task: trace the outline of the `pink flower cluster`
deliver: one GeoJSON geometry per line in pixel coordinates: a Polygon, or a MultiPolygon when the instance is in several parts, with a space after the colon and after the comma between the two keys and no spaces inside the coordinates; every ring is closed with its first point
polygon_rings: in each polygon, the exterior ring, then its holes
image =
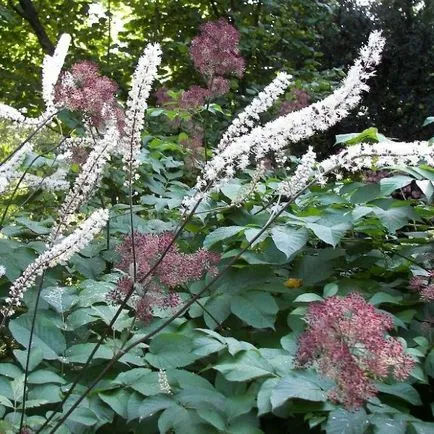
{"type": "Polygon", "coordinates": [[[60,81],[55,88],[55,101],[57,105],[63,106],[72,111],[78,111],[88,116],[95,127],[102,127],[108,115],[113,116],[117,121],[119,129],[122,130],[124,121],[124,112],[115,99],[115,94],[118,89],[117,83],[107,77],[100,75],[98,67],[95,63],[88,61],[84,61],[76,63],[72,66],[71,70],[63,73],[60,81]]]}
{"type": "Polygon", "coordinates": [[[310,103],[310,99],[309,94],[305,91],[301,89],[294,89],[292,93],[293,93],[293,101],[285,101],[281,104],[279,112],[279,116],[282,116],[292,112],[300,110],[305,107],[307,107],[310,103]]]}
{"type": "Polygon", "coordinates": [[[217,21],[204,23],[200,29],[200,35],[193,39],[190,49],[190,54],[197,70],[209,80],[216,76],[235,75],[241,78],[244,72],[245,63],[239,52],[239,32],[230,24],[224,18],[217,21]]]}
{"type": "MultiPolygon", "coordinates": [[[[175,244],[168,248],[174,237],[173,233],[151,234],[143,234],[135,232],[134,236],[137,278],[134,290],[136,298],[135,307],[137,316],[146,322],[152,319],[152,309],[157,307],[167,309],[173,308],[180,304],[180,299],[177,293],[173,291],[176,287],[201,279],[206,272],[216,273],[216,266],[221,258],[218,254],[202,249],[190,254],[180,252],[175,244]],[[145,277],[166,250],[168,249],[163,259],[150,276],[145,277]]],[[[121,259],[116,267],[129,275],[121,278],[116,289],[110,295],[112,300],[119,302],[129,293],[133,284],[133,265],[132,236],[127,236],[117,249],[121,259]]]]}
{"type": "Polygon", "coordinates": [[[237,75],[240,79],[244,72],[245,61],[239,52],[239,32],[230,24],[224,18],[220,20],[203,24],[200,29],[200,35],[193,39],[190,49],[190,53],[195,67],[203,76],[207,84],[206,88],[194,85],[182,94],[180,101],[180,107],[184,109],[194,109],[204,104],[207,98],[221,96],[229,92],[229,82],[224,76],[237,75]]]}
{"type": "Polygon", "coordinates": [[[428,276],[415,276],[410,279],[409,287],[413,290],[418,292],[422,300],[427,302],[434,301],[434,284],[432,280],[434,276],[434,270],[430,270],[428,276]]]}
{"type": "Polygon", "coordinates": [[[403,380],[408,377],[414,365],[414,359],[406,354],[403,345],[398,339],[389,336],[385,333],[393,328],[392,318],[386,314],[378,312],[373,306],[369,304],[358,294],[352,294],[345,297],[334,296],[323,301],[310,304],[306,318],[309,327],[300,337],[296,360],[296,364],[301,367],[309,365],[315,366],[319,372],[335,381],[336,386],[329,394],[329,399],[344,404],[345,408],[352,409],[362,406],[366,401],[377,393],[373,380],[379,380],[387,378],[391,374],[396,380],[403,380]]]}

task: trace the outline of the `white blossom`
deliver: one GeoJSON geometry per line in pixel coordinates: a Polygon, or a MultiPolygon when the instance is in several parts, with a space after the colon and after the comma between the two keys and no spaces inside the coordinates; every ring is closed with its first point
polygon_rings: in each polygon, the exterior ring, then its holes
{"type": "Polygon", "coordinates": [[[147,107],[147,102],[151,89],[152,84],[157,75],[157,69],[161,61],[162,50],[158,44],[148,44],[145,49],[143,54],[139,59],[136,69],[133,75],[131,88],[126,105],[127,107],[125,115],[125,135],[122,146],[123,159],[125,166],[137,166],[141,145],[141,134],[144,124],[144,113],[147,107]]]}
{"type": "Polygon", "coordinates": [[[64,33],[60,38],[53,55],[45,57],[43,62],[42,81],[42,92],[44,101],[46,105],[45,111],[38,118],[28,118],[21,112],[14,108],[0,102],[0,118],[6,119],[27,126],[37,127],[39,129],[47,124],[58,111],[54,106],[54,87],[57,81],[67,53],[71,39],[70,35],[64,33]]]}
{"type": "Polygon", "coordinates": [[[0,277],[4,276],[6,273],[6,269],[4,265],[0,265],[0,277]]]}
{"type": "Polygon", "coordinates": [[[314,166],[316,162],[316,155],[312,147],[309,147],[308,150],[302,157],[299,164],[298,164],[293,176],[288,180],[281,181],[277,188],[277,194],[286,196],[290,197],[292,196],[307,184],[312,175],[314,166]]]}
{"type": "Polygon", "coordinates": [[[68,34],[62,34],[52,56],[48,55],[44,57],[42,69],[42,95],[47,109],[54,108],[54,88],[57,82],[65,60],[71,40],[71,36],[68,34]]]}
{"type": "Polygon", "coordinates": [[[237,116],[224,134],[218,145],[217,149],[220,151],[227,147],[233,139],[247,133],[259,119],[259,114],[263,113],[270,108],[279,96],[283,94],[291,82],[292,76],[288,74],[281,72],[277,76],[269,85],[265,87],[263,91],[259,93],[247,107],[237,116]]]}
{"type": "Polygon", "coordinates": [[[108,127],[106,134],[101,138],[97,139],[93,149],[87,159],[61,207],[60,206],[58,221],[53,228],[49,240],[53,241],[60,236],[79,208],[91,194],[100,179],[106,164],[109,159],[111,154],[119,143],[119,132],[113,120],[108,127]]]}
{"type": "Polygon", "coordinates": [[[12,180],[16,178],[17,169],[21,164],[25,157],[27,153],[31,152],[33,148],[33,144],[27,142],[19,149],[6,161],[0,166],[0,193],[4,192],[12,180]]]}
{"type": "Polygon", "coordinates": [[[166,372],[164,369],[160,369],[158,373],[158,378],[160,390],[162,393],[170,395],[172,394],[172,390],[170,384],[169,384],[166,372]]]}
{"type": "MultiPolygon", "coordinates": [[[[48,176],[42,177],[28,173],[25,176],[23,181],[26,186],[31,187],[35,187],[40,188],[47,191],[61,191],[68,190],[70,186],[69,182],[66,179],[68,172],[65,168],[59,167],[54,173],[48,176]]],[[[16,177],[17,179],[20,178],[21,174],[17,172],[16,177]]]]}
{"type": "Polygon", "coordinates": [[[205,185],[210,191],[215,183],[221,181],[222,171],[227,167],[231,168],[230,173],[243,170],[249,165],[251,156],[256,162],[270,154],[282,155],[282,150],[286,148],[289,143],[294,143],[310,137],[318,132],[326,130],[348,115],[349,111],[360,103],[362,93],[369,89],[366,82],[373,74],[374,67],[379,63],[381,54],[385,41],[380,32],[374,30],[371,34],[367,45],[361,48],[359,57],[349,70],[346,78],[338,89],[329,96],[322,100],[302,109],[280,117],[262,126],[256,126],[248,133],[234,138],[231,142],[217,151],[214,157],[206,164],[201,178],[194,188],[200,191],[205,185]]]}
{"type": "Polygon", "coordinates": [[[21,276],[17,278],[11,287],[8,296],[5,300],[5,304],[0,310],[5,317],[10,317],[21,304],[25,292],[34,284],[37,277],[41,275],[46,270],[67,261],[76,253],[88,245],[93,238],[101,229],[106,224],[109,215],[108,210],[100,209],[96,211],[81,224],[69,235],[56,244],[52,245],[24,270],[21,276]]]}

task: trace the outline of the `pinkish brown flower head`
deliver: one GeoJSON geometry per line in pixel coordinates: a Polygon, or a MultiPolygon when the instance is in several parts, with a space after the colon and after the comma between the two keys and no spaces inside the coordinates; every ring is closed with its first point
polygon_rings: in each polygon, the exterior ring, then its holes
{"type": "MultiPolygon", "coordinates": [[[[202,278],[206,272],[215,273],[220,258],[218,254],[200,248],[194,253],[182,253],[175,244],[169,247],[174,235],[168,232],[160,234],[148,234],[134,233],[137,279],[134,289],[136,314],[141,320],[148,321],[152,316],[152,308],[172,309],[180,304],[180,297],[174,290],[178,287],[202,278]],[[149,277],[145,277],[167,248],[168,249],[164,258],[149,277]]],[[[133,284],[132,273],[133,266],[132,237],[128,235],[117,249],[121,259],[116,267],[125,272],[126,276],[120,279],[116,289],[110,293],[110,299],[115,302],[122,300],[131,290],[133,284]]]]}
{"type": "Polygon", "coordinates": [[[330,399],[342,403],[349,409],[359,407],[377,392],[373,380],[379,380],[384,379],[391,375],[398,380],[402,380],[408,377],[414,365],[414,360],[404,352],[404,348],[399,340],[385,334],[393,328],[393,321],[389,315],[379,312],[358,294],[352,294],[345,297],[333,296],[321,302],[310,304],[306,318],[309,327],[300,338],[296,359],[298,366],[312,365],[317,367],[320,373],[335,381],[336,386],[329,394],[330,399]]]}
{"type": "Polygon", "coordinates": [[[180,107],[184,109],[194,109],[204,104],[206,100],[211,94],[209,90],[196,85],[192,85],[188,90],[183,92],[180,102],[180,107]]]}
{"type": "Polygon", "coordinates": [[[70,71],[63,73],[60,81],[55,88],[55,101],[57,105],[66,107],[67,109],[80,112],[88,116],[93,124],[98,127],[102,127],[108,116],[113,116],[117,121],[119,130],[123,130],[124,112],[115,99],[115,94],[118,89],[117,83],[107,77],[100,75],[98,67],[95,63],[88,61],[83,61],[73,65],[70,71]]]}
{"type": "Polygon", "coordinates": [[[434,301],[434,291],[433,274],[433,270],[429,270],[427,275],[417,275],[412,277],[409,282],[409,288],[413,291],[418,292],[420,297],[423,301],[428,302],[434,301]]]}
{"type": "Polygon", "coordinates": [[[190,54],[196,68],[202,75],[208,79],[216,76],[235,75],[241,78],[244,72],[244,67],[245,63],[239,52],[239,32],[230,24],[224,18],[220,20],[203,24],[200,29],[200,35],[193,39],[190,49],[190,54]]]}

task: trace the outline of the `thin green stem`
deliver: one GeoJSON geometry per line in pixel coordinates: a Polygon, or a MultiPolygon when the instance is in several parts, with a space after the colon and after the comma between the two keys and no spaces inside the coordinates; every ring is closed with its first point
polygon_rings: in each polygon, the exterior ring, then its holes
{"type": "Polygon", "coordinates": [[[33,341],[34,331],[36,323],[37,312],[39,304],[40,295],[42,288],[45,272],[41,276],[37,291],[33,314],[27,351],[25,368],[24,379],[23,392],[22,411],[20,421],[19,433],[23,430],[24,423],[25,411],[26,405],[27,391],[27,387],[29,370],[31,349],[33,341]]]}

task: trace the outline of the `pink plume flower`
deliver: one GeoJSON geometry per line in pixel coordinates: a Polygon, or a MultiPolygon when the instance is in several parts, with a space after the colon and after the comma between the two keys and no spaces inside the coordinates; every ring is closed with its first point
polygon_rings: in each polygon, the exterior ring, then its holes
{"type": "Polygon", "coordinates": [[[299,367],[310,365],[316,366],[320,373],[335,381],[336,386],[329,394],[330,399],[343,404],[348,409],[360,407],[366,401],[377,393],[373,380],[385,379],[390,375],[399,380],[403,380],[408,377],[415,363],[412,357],[406,354],[402,343],[397,339],[386,334],[393,328],[393,321],[389,315],[379,312],[358,294],[352,294],[345,297],[334,296],[310,305],[306,317],[308,328],[300,338],[296,359],[296,363],[299,367]]]}
{"type": "Polygon", "coordinates": [[[101,76],[97,65],[90,61],[83,61],[77,63],[72,66],[71,70],[62,74],[61,79],[55,88],[55,101],[57,105],[66,107],[67,109],[80,112],[88,116],[93,124],[98,127],[102,127],[106,118],[109,114],[117,120],[119,130],[122,131],[124,124],[124,112],[115,99],[115,94],[118,89],[117,83],[105,76],[101,76]]]}
{"type": "Polygon", "coordinates": [[[432,280],[433,278],[434,270],[429,270],[427,276],[417,275],[412,277],[409,282],[409,288],[413,291],[418,292],[420,297],[423,301],[428,302],[434,301],[434,284],[432,280]]]}
{"type": "Polygon", "coordinates": [[[190,54],[196,68],[201,74],[209,79],[214,76],[235,75],[241,78],[244,72],[245,63],[239,52],[239,32],[230,24],[224,18],[220,20],[203,24],[200,29],[200,35],[193,39],[190,49],[190,54]]]}
{"type": "Polygon", "coordinates": [[[183,92],[180,102],[180,107],[184,109],[193,109],[198,107],[204,104],[206,100],[211,94],[209,90],[201,87],[197,85],[193,85],[188,90],[183,92]]]}
{"type": "MultiPolygon", "coordinates": [[[[175,243],[169,247],[174,235],[168,232],[159,234],[143,234],[135,232],[134,236],[137,278],[134,290],[136,316],[146,322],[152,319],[153,308],[172,309],[179,305],[181,300],[175,289],[190,282],[200,280],[207,272],[216,273],[216,266],[220,260],[220,255],[201,248],[193,253],[181,253],[175,243]],[[164,258],[149,277],[145,277],[166,250],[168,249],[164,258]]],[[[118,303],[122,301],[131,290],[133,283],[132,275],[133,266],[132,237],[128,235],[117,249],[121,257],[116,267],[127,274],[120,279],[116,288],[108,296],[110,300],[118,303]]]]}

